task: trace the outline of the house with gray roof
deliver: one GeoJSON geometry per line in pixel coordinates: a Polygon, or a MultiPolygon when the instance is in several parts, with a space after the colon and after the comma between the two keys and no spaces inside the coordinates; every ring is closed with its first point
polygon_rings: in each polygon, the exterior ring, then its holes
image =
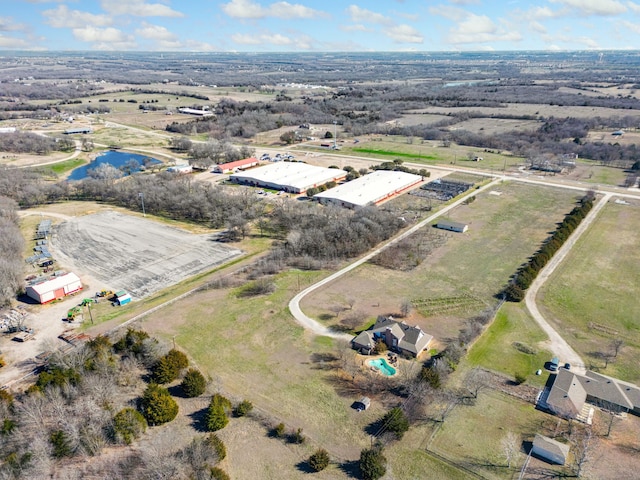
{"type": "Polygon", "coordinates": [[[546,461],[557,464],[562,465],[566,463],[570,448],[570,446],[557,441],[548,437],[542,435],[536,434],[533,443],[531,454],[546,461]]]}
{"type": "Polygon", "coordinates": [[[598,406],[616,411],[630,412],[640,416],[640,387],[593,371],[587,371],[584,375],[580,375],[563,368],[557,374],[546,400],[546,406],[556,414],[580,419],[580,414],[584,408],[585,404],[594,404],[598,406]]]}
{"type": "Polygon", "coordinates": [[[587,394],[582,384],[574,373],[563,368],[558,371],[546,401],[547,407],[556,414],[565,417],[576,418],[582,410],[587,398],[587,394]]]}
{"type": "Polygon", "coordinates": [[[361,353],[366,354],[371,354],[375,346],[378,341],[383,341],[390,350],[411,355],[416,357],[428,347],[434,337],[422,331],[421,327],[408,325],[404,321],[400,322],[395,320],[391,317],[379,317],[375,324],[368,330],[362,332],[355,337],[352,341],[352,347],[361,353]]]}

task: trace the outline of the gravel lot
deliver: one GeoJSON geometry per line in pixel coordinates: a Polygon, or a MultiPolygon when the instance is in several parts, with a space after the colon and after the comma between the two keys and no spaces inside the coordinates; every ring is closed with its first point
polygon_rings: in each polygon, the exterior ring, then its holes
{"type": "Polygon", "coordinates": [[[50,248],[55,257],[63,264],[71,266],[79,275],[88,274],[104,285],[99,288],[109,288],[115,290],[125,289],[135,298],[141,298],[173,285],[189,277],[226,262],[242,253],[241,251],[216,242],[214,235],[197,235],[147,219],[123,214],[112,211],[98,213],[74,218],[57,225],[54,229],[50,248]]]}

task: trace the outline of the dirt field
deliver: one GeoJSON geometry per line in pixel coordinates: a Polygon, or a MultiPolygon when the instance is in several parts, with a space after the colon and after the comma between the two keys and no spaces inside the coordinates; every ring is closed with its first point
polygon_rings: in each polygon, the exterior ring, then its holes
{"type": "Polygon", "coordinates": [[[80,272],[87,272],[111,289],[125,289],[138,299],[180,282],[188,277],[219,265],[241,254],[240,250],[230,248],[216,241],[212,235],[195,235],[150,220],[110,211],[70,219],[56,226],[50,248],[56,258],[80,272]]]}

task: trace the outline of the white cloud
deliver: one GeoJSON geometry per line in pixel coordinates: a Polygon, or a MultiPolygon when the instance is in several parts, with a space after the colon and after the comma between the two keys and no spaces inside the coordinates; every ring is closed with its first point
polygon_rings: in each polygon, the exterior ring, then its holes
{"type": "Polygon", "coordinates": [[[113,22],[110,16],[102,14],[93,14],[88,12],[84,12],[76,10],[71,10],[65,5],[59,5],[57,8],[43,11],[41,14],[49,19],[45,22],[51,26],[57,28],[81,28],[90,25],[103,27],[112,25],[113,22]]]}
{"type": "Polygon", "coordinates": [[[429,8],[429,12],[433,15],[441,16],[450,20],[455,21],[459,21],[465,18],[469,13],[462,9],[445,5],[438,5],[429,8]]]}
{"type": "Polygon", "coordinates": [[[540,23],[536,21],[531,21],[529,25],[532,30],[541,34],[543,34],[547,32],[547,30],[545,26],[540,23]]]}
{"type": "Polygon", "coordinates": [[[460,5],[473,5],[473,4],[477,5],[481,4],[480,0],[450,0],[450,3],[460,5]]]}
{"type": "Polygon", "coordinates": [[[136,34],[144,38],[149,39],[168,42],[175,42],[178,37],[174,34],[162,26],[154,25],[143,23],[142,27],[135,30],[136,34]]]}
{"type": "Polygon", "coordinates": [[[573,14],[577,14],[585,16],[593,15],[602,16],[606,16],[617,15],[626,12],[627,8],[623,4],[616,0],[550,0],[551,3],[559,4],[574,9],[573,14]]]}
{"type": "Polygon", "coordinates": [[[21,49],[30,49],[33,47],[33,43],[20,38],[16,38],[0,34],[0,48],[21,49]]]}
{"type": "Polygon", "coordinates": [[[536,7],[529,11],[525,13],[525,17],[532,17],[538,19],[550,18],[554,18],[562,16],[567,14],[569,12],[566,10],[551,10],[549,7],[545,6],[543,7],[536,7]]]}
{"type": "Polygon", "coordinates": [[[398,43],[423,43],[424,39],[421,33],[414,28],[408,25],[396,25],[384,30],[384,34],[398,43]]]}
{"type": "Polygon", "coordinates": [[[351,25],[343,25],[339,27],[342,31],[349,32],[368,32],[373,31],[373,30],[361,24],[353,24],[351,25]]]}
{"type": "Polygon", "coordinates": [[[16,23],[11,17],[0,17],[0,31],[6,31],[4,32],[13,31],[23,31],[28,28],[23,24],[16,23]]]}
{"type": "Polygon", "coordinates": [[[257,35],[245,34],[235,34],[230,37],[236,43],[246,45],[258,45],[267,44],[286,45],[290,45],[294,43],[293,40],[280,34],[261,34],[257,35]]]}
{"type": "Polygon", "coordinates": [[[640,26],[639,24],[634,22],[630,22],[625,20],[626,21],[621,21],[620,24],[629,30],[637,34],[640,34],[640,26]]]}
{"type": "Polygon", "coordinates": [[[634,12],[636,13],[640,13],[640,5],[636,3],[629,1],[627,3],[628,8],[634,12]]]}
{"type": "Polygon", "coordinates": [[[71,30],[75,38],[81,41],[86,42],[118,43],[129,42],[134,39],[120,30],[111,27],[105,28],[100,28],[92,26],[88,26],[81,28],[75,28],[71,30]]]}
{"type": "Polygon", "coordinates": [[[102,8],[110,14],[115,15],[129,15],[146,17],[147,16],[174,17],[184,17],[182,13],[172,9],[166,5],[155,3],[145,3],[145,0],[101,0],[102,8]]]}
{"type": "Polygon", "coordinates": [[[309,18],[328,17],[326,13],[305,6],[300,4],[293,4],[284,1],[272,3],[270,6],[265,7],[251,0],[231,0],[231,2],[221,5],[222,10],[229,16],[235,18],[256,19],[268,17],[273,17],[285,19],[296,18],[309,18]]]}
{"type": "Polygon", "coordinates": [[[347,9],[347,13],[351,16],[351,20],[356,23],[371,23],[383,25],[392,25],[394,22],[389,18],[383,15],[369,10],[363,9],[355,5],[350,5],[347,9]]]}
{"type": "Polygon", "coordinates": [[[447,39],[451,44],[468,44],[473,43],[478,44],[492,42],[502,42],[506,41],[513,42],[519,41],[523,38],[517,30],[509,30],[499,29],[491,19],[484,15],[479,15],[468,13],[466,18],[455,27],[451,29],[447,39]]]}

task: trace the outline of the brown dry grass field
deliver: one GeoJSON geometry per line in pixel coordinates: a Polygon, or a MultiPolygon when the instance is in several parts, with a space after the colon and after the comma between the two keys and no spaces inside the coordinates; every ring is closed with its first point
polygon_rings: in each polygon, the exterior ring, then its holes
{"type": "Polygon", "coordinates": [[[469,223],[470,229],[464,234],[447,233],[447,245],[438,248],[418,267],[408,272],[390,270],[371,264],[366,264],[307,296],[301,304],[304,311],[315,318],[324,318],[333,323],[348,315],[350,300],[356,299],[352,310],[363,312],[370,321],[379,315],[398,313],[403,300],[452,299],[438,311],[423,312],[415,308],[408,322],[419,325],[441,342],[456,336],[463,320],[496,303],[494,297],[515,271],[538,247],[559,220],[571,209],[576,198],[575,194],[562,189],[531,187],[514,183],[503,183],[491,193],[481,194],[475,202],[458,208],[448,215],[448,219],[469,223]],[[335,319],[334,306],[341,306],[346,310],[335,319]],[[454,304],[464,300],[468,308],[456,309],[454,304]]]}
{"type": "Polygon", "coordinates": [[[497,116],[504,115],[527,115],[545,117],[549,117],[553,116],[559,118],[573,117],[582,118],[592,118],[596,116],[609,117],[617,117],[622,115],[640,116],[640,111],[636,110],[623,110],[601,107],[579,106],[562,106],[552,105],[530,104],[523,103],[521,104],[507,104],[503,107],[496,108],[490,107],[429,107],[413,113],[446,114],[450,112],[464,112],[471,111],[483,113],[489,117],[493,115],[497,116]]]}

